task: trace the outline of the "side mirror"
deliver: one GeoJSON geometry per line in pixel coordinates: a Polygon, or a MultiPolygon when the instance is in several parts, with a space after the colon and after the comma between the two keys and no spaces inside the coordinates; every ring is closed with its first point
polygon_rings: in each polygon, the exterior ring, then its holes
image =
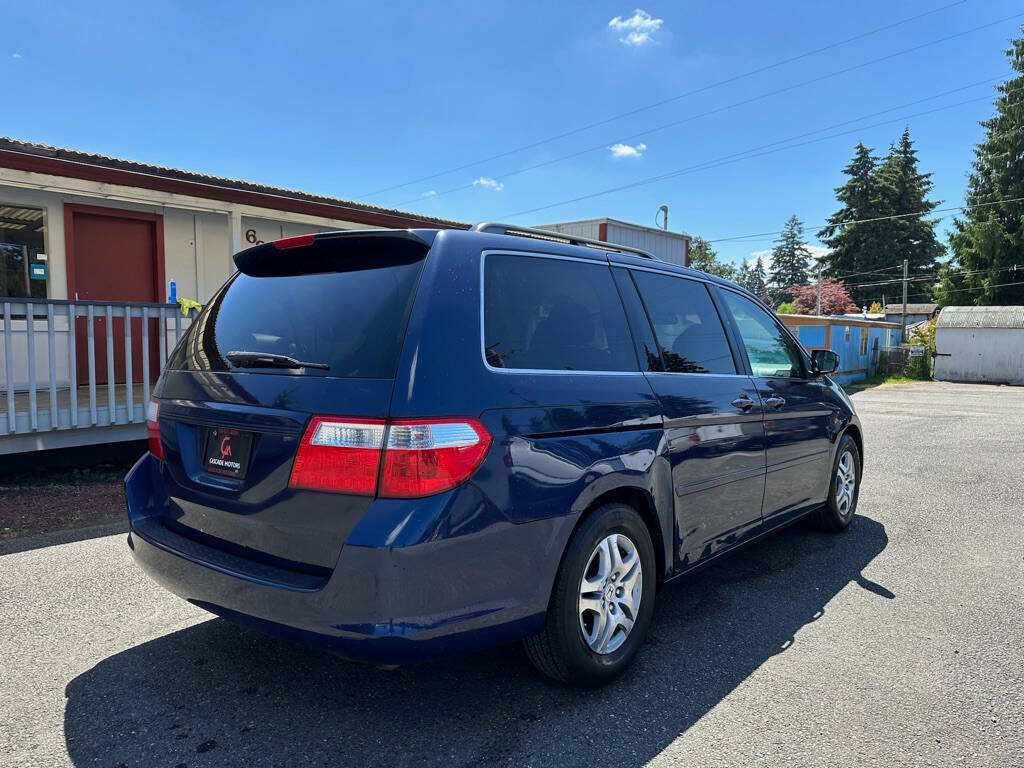
{"type": "Polygon", "coordinates": [[[821,375],[834,373],[839,367],[840,359],[837,353],[828,349],[818,349],[811,352],[811,370],[813,375],[821,375]]]}

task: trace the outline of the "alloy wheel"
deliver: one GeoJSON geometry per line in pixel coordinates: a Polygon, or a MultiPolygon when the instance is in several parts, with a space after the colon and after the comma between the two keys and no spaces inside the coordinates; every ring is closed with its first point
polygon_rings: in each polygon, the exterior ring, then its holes
{"type": "Polygon", "coordinates": [[[837,466],[835,498],[837,509],[841,517],[846,518],[852,513],[856,483],[856,463],[851,451],[845,451],[842,455],[837,466]]]}
{"type": "Polygon", "coordinates": [[[636,545],[625,535],[613,532],[597,544],[589,558],[580,583],[578,603],[579,621],[584,640],[593,651],[602,655],[614,652],[622,646],[631,631],[637,616],[642,596],[642,567],[636,545]]]}

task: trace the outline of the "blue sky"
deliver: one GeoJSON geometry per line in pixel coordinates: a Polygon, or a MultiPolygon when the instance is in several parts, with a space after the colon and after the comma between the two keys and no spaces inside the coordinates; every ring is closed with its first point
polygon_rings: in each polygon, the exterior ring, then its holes
{"type": "MultiPolygon", "coordinates": [[[[19,86],[7,94],[0,135],[409,209],[465,221],[502,218],[529,225],[605,215],[650,225],[660,204],[670,205],[670,226],[713,239],[777,230],[793,212],[814,229],[836,208],[833,191],[858,139],[882,153],[907,124],[944,205],[961,204],[973,147],[983,134],[977,122],[992,113],[993,83],[971,85],[1009,72],[1003,51],[1024,20],[1024,6],[1009,0],[968,0],[887,30],[776,67],[776,63],[950,4],[952,0],[813,2],[712,1],[554,3],[514,2],[273,3],[53,3],[38,1],[7,3],[0,62],[4,82],[19,86]],[[513,217],[517,214],[771,145],[775,148],[828,138],[513,217]],[[373,196],[369,193],[452,169],[670,98],[670,103],[517,152],[373,196]],[[896,53],[1014,15],[1019,17],[905,54],[896,53]],[[959,88],[936,99],[904,105],[959,88]]],[[[772,237],[716,243],[722,256],[736,263],[771,244],[772,237]]]]}

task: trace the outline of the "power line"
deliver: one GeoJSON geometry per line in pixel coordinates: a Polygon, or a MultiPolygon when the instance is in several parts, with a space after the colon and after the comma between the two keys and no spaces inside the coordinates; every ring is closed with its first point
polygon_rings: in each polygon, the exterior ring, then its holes
{"type": "MultiPolygon", "coordinates": [[[[505,220],[581,201],[595,198],[632,188],[645,185],[736,162],[796,148],[895,123],[904,122],[912,118],[932,114],[976,102],[989,99],[987,96],[968,100],[868,125],[818,138],[763,151],[757,151],[764,147],[769,147],[790,141],[797,137],[792,137],[694,165],[603,190],[497,217],[494,220],[505,220]]],[[[720,242],[724,240],[739,239],[751,236],[740,236],[732,238],[722,238],[712,242],[720,242]]],[[[769,232],[758,235],[778,234],[778,232],[769,232]]]]}
{"type": "MultiPolygon", "coordinates": [[[[845,221],[835,225],[845,227],[855,224],[869,223],[918,216],[926,216],[934,213],[963,211],[978,208],[1024,201],[1024,197],[1012,198],[973,204],[966,204],[962,206],[933,209],[928,211],[924,211],[845,221]]],[[[749,237],[781,234],[783,230],[761,233],[755,235],[747,235],[719,238],[706,241],[710,243],[743,240],[749,237]]],[[[936,217],[936,221],[947,218],[954,214],[936,217]]],[[[828,225],[827,221],[826,224],[815,226],[810,228],[820,228],[828,225]]]]}
{"type": "MultiPolygon", "coordinates": [[[[561,139],[701,93],[717,88],[856,41],[903,25],[965,3],[968,0],[959,0],[942,6],[859,34],[777,62],[767,65],[694,89],[593,122],[505,151],[406,182],[379,189],[359,196],[363,198],[371,197],[499,159],[561,139]]],[[[1023,14],[1012,16],[887,56],[859,66],[863,66],[931,46],[1011,19],[1023,14]]]]}
{"type": "MultiPolygon", "coordinates": [[[[1016,271],[1016,266],[994,269],[982,269],[968,270],[964,269],[956,270],[947,270],[943,273],[939,273],[913,276],[906,278],[906,282],[919,282],[929,280],[933,280],[937,281],[947,275],[957,275],[962,277],[982,273],[996,273],[1006,271],[1016,271]]],[[[848,288],[863,288],[876,287],[903,282],[903,278],[893,278],[895,279],[885,281],[847,284],[843,284],[848,288]]],[[[832,277],[827,274],[826,277],[832,277]]]]}
{"type": "MultiPolygon", "coordinates": [[[[1024,281],[1018,281],[1014,282],[1001,283],[985,286],[976,286],[954,289],[942,292],[944,295],[953,293],[957,293],[965,291],[971,291],[984,290],[993,288],[1006,287],[1020,285],[1024,285],[1024,281]]],[[[916,294],[912,294],[913,297],[928,296],[930,295],[927,293],[920,293],[916,294]]]]}
{"type": "MultiPolygon", "coordinates": [[[[597,151],[606,150],[610,145],[631,141],[708,116],[732,109],[819,81],[821,77],[772,91],[711,110],[696,114],[649,129],[593,145],[589,147],[501,174],[492,177],[499,182],[527,172],[546,167],[597,151]]],[[[989,78],[865,115],[801,134],[786,141],[813,135],[915,105],[990,83],[1004,80],[1011,75],[1007,74],[997,77],[989,78]]],[[[433,199],[457,192],[473,188],[477,184],[471,182],[436,192],[429,197],[433,199]]],[[[423,201],[423,195],[394,204],[398,208],[423,201]]]]}

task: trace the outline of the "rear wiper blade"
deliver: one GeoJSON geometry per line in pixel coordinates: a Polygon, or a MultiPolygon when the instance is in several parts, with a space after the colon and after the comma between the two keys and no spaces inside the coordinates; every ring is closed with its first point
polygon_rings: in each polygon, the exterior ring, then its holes
{"type": "Polygon", "coordinates": [[[295,369],[308,368],[330,370],[330,365],[322,362],[306,362],[286,355],[264,352],[242,351],[230,351],[225,357],[234,365],[238,367],[269,367],[295,369]]]}

